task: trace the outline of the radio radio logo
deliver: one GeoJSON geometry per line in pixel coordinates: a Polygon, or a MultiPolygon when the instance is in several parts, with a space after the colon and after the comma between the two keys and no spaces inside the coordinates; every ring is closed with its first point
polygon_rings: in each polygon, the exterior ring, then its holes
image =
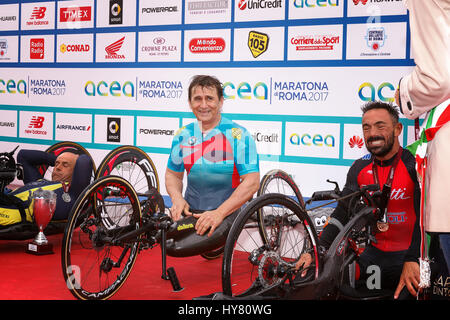
{"type": "Polygon", "coordinates": [[[31,38],[30,41],[30,59],[44,59],[45,46],[45,42],[43,38],[31,38]]]}

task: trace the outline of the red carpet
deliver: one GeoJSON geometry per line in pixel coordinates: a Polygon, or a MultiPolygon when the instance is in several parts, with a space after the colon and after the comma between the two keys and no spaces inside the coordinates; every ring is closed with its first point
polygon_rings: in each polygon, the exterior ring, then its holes
{"type": "MultiPolygon", "coordinates": [[[[167,257],[167,267],[174,267],[183,290],[179,292],[173,292],[170,281],[161,279],[161,252],[160,247],[149,250],[145,250],[140,253],[130,275],[123,286],[110,300],[187,300],[214,292],[221,291],[221,273],[222,259],[207,260],[199,256],[184,258],[167,257]]],[[[53,244],[55,253],[51,255],[37,256],[25,253],[26,243],[29,241],[10,241],[0,240],[0,300],[71,300],[75,299],[66,287],[61,268],[61,253],[60,253],[62,234],[48,236],[49,241],[53,244]]]]}

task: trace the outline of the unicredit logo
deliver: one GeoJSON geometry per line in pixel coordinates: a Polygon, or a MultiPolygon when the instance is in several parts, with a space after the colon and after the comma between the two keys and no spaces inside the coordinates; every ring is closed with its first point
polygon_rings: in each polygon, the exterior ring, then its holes
{"type": "Polygon", "coordinates": [[[225,47],[225,40],[222,38],[217,37],[217,38],[213,37],[215,38],[193,38],[189,43],[189,50],[193,53],[219,53],[224,51],[225,47]]]}
{"type": "Polygon", "coordinates": [[[271,0],[273,1],[265,0],[240,0],[238,4],[238,6],[240,10],[253,9],[260,9],[281,8],[282,6],[282,1],[280,0],[271,0]]]}

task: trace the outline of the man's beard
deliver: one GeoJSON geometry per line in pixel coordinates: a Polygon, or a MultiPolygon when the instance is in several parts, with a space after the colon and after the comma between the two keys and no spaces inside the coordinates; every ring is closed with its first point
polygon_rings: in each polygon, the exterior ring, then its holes
{"type": "Polygon", "coordinates": [[[374,136],[369,138],[366,142],[366,147],[369,152],[375,156],[382,157],[383,157],[389,153],[392,149],[394,144],[394,133],[388,137],[387,142],[383,136],[374,136]],[[368,143],[372,141],[378,141],[376,140],[381,140],[386,141],[384,145],[380,147],[376,146],[377,147],[369,147],[368,143]]]}

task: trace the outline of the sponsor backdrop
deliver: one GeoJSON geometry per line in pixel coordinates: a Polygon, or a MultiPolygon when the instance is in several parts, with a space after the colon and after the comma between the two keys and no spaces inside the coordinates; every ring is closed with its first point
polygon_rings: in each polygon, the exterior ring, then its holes
{"type": "MultiPolygon", "coordinates": [[[[172,138],[179,127],[194,120],[187,103],[187,87],[194,74],[209,74],[217,76],[223,82],[225,101],[223,111],[225,115],[248,128],[255,140],[260,154],[262,174],[273,168],[281,168],[291,174],[306,197],[316,190],[330,187],[325,179],[336,180],[343,186],[348,168],[354,160],[367,153],[362,138],[360,106],[370,100],[392,101],[399,79],[410,71],[414,63],[411,55],[408,13],[400,0],[128,0],[14,1],[5,0],[0,3],[0,145],[2,153],[14,147],[44,149],[58,141],[73,140],[89,149],[98,167],[105,154],[119,145],[135,145],[146,151],[156,164],[165,194],[164,174],[172,138]]],[[[402,118],[404,126],[401,142],[405,145],[414,140],[412,121],[402,118]]]]}

